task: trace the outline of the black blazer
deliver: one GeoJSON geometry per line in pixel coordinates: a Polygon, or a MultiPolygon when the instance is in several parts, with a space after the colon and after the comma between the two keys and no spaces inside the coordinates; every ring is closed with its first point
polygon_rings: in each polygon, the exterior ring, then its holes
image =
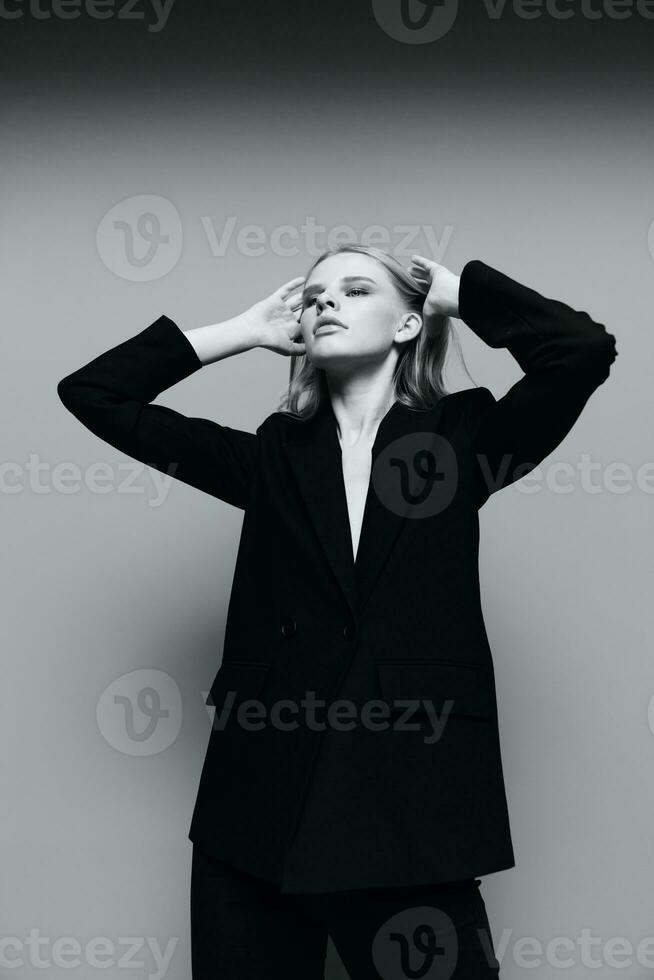
{"type": "Polygon", "coordinates": [[[157,395],[202,367],[190,341],[166,315],[58,382],[61,402],[92,432],[126,454],[241,509],[244,517],[226,625],[223,658],[208,699],[219,717],[224,700],[234,698],[226,725],[212,728],[189,833],[190,839],[212,854],[252,874],[280,884],[284,893],[427,884],[487,874],[515,866],[502,772],[493,664],[480,604],[478,569],[478,511],[490,494],[524,476],[554,450],[570,430],[592,392],[606,379],[616,354],[615,338],[585,313],[543,296],[477,260],[465,264],[460,281],[460,317],[489,347],[509,349],[525,375],[498,401],[485,386],[448,394],[431,410],[415,411],[396,401],[379,425],[372,451],[372,470],[356,563],[353,556],[335,416],[327,403],[309,422],[273,412],[252,434],[151,404],[157,395]],[[312,716],[306,698],[347,701],[329,723],[319,707],[312,716]]]}

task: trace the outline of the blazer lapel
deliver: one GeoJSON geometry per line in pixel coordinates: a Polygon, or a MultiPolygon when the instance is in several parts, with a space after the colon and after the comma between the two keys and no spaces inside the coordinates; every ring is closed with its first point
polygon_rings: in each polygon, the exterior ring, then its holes
{"type": "Polygon", "coordinates": [[[397,487],[399,481],[399,471],[392,461],[397,455],[403,456],[407,452],[401,441],[397,445],[397,453],[393,451],[386,452],[389,446],[409,434],[429,427],[428,413],[410,409],[397,400],[381,421],[371,451],[371,471],[355,568],[359,612],[368,600],[380,574],[390,558],[405,525],[410,504],[394,493],[392,507],[385,498],[386,494],[378,492],[383,488],[397,487]]]}
{"type": "Polygon", "coordinates": [[[356,562],[354,561],[342,465],[342,458],[335,417],[329,403],[323,403],[312,419],[290,429],[284,447],[322,549],[354,616],[358,615],[369,597],[380,573],[388,560],[404,525],[409,507],[388,507],[380,498],[375,488],[382,480],[397,479],[397,472],[391,473],[391,464],[384,449],[401,436],[423,429],[433,430],[433,415],[428,412],[413,410],[396,400],[380,422],[371,451],[371,475],[366,499],[356,562]]]}
{"type": "Polygon", "coordinates": [[[342,469],[341,452],[334,416],[330,406],[323,403],[313,418],[300,423],[293,422],[283,446],[305,503],[311,523],[316,532],[320,545],[353,613],[356,609],[357,598],[347,505],[342,469]]]}

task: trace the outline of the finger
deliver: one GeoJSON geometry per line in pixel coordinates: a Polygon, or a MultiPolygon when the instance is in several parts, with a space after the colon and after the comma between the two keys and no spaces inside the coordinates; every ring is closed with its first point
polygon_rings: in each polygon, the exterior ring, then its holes
{"type": "Polygon", "coordinates": [[[292,308],[297,307],[302,305],[302,293],[298,292],[286,299],[286,301],[292,308]]]}
{"type": "Polygon", "coordinates": [[[411,257],[415,265],[424,269],[430,269],[438,267],[438,263],[430,259],[426,258],[422,256],[417,255],[411,257]]]}
{"type": "Polygon", "coordinates": [[[298,286],[305,281],[305,276],[299,276],[285,283],[275,291],[275,295],[277,295],[284,300],[293,290],[297,290],[298,286]]]}

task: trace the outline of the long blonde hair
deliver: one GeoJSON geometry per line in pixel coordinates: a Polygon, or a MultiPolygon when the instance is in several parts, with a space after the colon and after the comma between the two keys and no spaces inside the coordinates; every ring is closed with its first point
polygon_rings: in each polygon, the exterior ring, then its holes
{"type": "MultiPolygon", "coordinates": [[[[393,375],[394,398],[412,409],[430,409],[447,393],[443,380],[443,368],[450,340],[454,342],[461,354],[460,344],[449,317],[443,316],[437,319],[430,330],[421,329],[415,338],[403,345],[393,375]]],[[[304,419],[312,417],[318,410],[324,399],[329,399],[324,370],[314,366],[305,354],[291,356],[289,383],[281,398],[277,411],[304,419]]],[[[306,275],[306,280],[319,263],[333,255],[350,252],[364,254],[378,261],[386,270],[407,310],[421,315],[427,289],[413,278],[394,255],[375,247],[349,243],[336,246],[324,252],[314,261],[306,275]]]]}

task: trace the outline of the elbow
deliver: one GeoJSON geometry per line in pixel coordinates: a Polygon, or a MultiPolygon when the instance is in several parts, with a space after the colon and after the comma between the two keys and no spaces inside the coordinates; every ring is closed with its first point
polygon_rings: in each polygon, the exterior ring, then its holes
{"type": "Polygon", "coordinates": [[[71,387],[67,377],[61,380],[60,380],[57,386],[57,394],[60,400],[66,408],[70,410],[71,400],[71,387]]]}
{"type": "Polygon", "coordinates": [[[602,326],[602,332],[597,335],[597,339],[585,350],[585,366],[595,377],[597,384],[604,382],[609,376],[612,365],[618,355],[615,336],[609,333],[602,326]]]}
{"type": "Polygon", "coordinates": [[[599,350],[597,356],[603,364],[607,375],[618,354],[615,336],[605,330],[601,336],[601,341],[598,345],[599,350]]]}
{"type": "Polygon", "coordinates": [[[68,376],[57,383],[57,394],[64,407],[74,415],[79,416],[85,403],[84,392],[78,383],[76,383],[72,376],[68,376]]]}
{"type": "Polygon", "coordinates": [[[579,334],[579,358],[584,360],[589,367],[591,366],[607,377],[611,367],[617,355],[616,337],[607,331],[605,325],[594,320],[586,313],[581,313],[578,320],[579,334]]]}
{"type": "Polygon", "coordinates": [[[578,382],[591,391],[607,380],[611,371],[611,367],[617,356],[616,338],[601,324],[594,321],[586,314],[582,314],[580,324],[583,329],[575,337],[566,358],[568,367],[578,382]]]}

